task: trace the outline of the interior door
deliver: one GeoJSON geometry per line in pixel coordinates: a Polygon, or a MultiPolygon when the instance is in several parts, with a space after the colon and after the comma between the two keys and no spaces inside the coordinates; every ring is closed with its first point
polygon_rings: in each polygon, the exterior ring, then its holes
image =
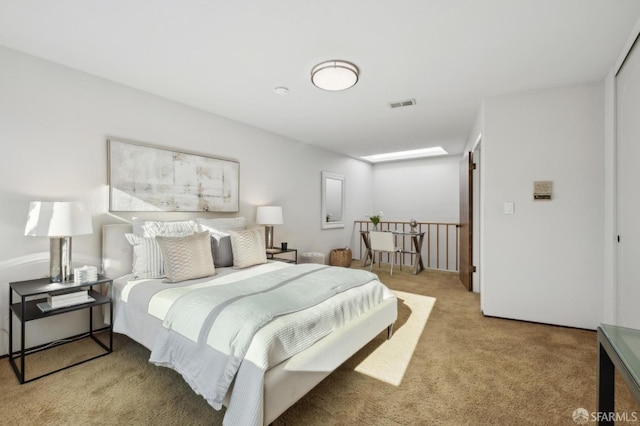
{"type": "Polygon", "coordinates": [[[640,136],[640,69],[640,43],[637,39],[616,76],[616,137],[617,159],[617,192],[618,264],[617,273],[618,279],[616,291],[617,323],[622,326],[640,329],[640,271],[637,266],[640,255],[640,200],[638,185],[640,181],[640,136]]]}
{"type": "Polygon", "coordinates": [[[463,157],[460,166],[460,195],[459,199],[460,205],[459,224],[459,259],[460,263],[459,272],[459,276],[462,283],[469,291],[472,291],[473,285],[472,275],[473,273],[472,239],[473,231],[473,156],[472,152],[466,152],[463,157]]]}

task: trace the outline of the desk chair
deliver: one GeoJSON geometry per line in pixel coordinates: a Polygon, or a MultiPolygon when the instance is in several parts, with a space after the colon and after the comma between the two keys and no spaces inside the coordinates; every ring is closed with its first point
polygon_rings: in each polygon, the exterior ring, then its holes
{"type": "MultiPolygon", "coordinates": [[[[383,232],[373,231],[369,233],[370,246],[372,257],[372,261],[370,267],[371,272],[375,258],[376,252],[384,252],[388,253],[391,260],[391,269],[390,274],[392,276],[395,259],[395,253],[402,253],[402,249],[395,246],[394,236],[392,232],[383,232]]],[[[399,265],[402,271],[402,258],[399,265]]]]}

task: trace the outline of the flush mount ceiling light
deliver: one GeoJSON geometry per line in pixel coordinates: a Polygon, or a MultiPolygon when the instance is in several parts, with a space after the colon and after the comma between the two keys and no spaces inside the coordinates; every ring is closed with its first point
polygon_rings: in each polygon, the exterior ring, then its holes
{"type": "Polygon", "coordinates": [[[352,87],[357,83],[359,75],[359,70],[357,66],[349,62],[341,60],[329,60],[321,63],[312,68],[311,75],[311,81],[318,88],[329,91],[340,91],[352,87]]]}
{"type": "Polygon", "coordinates": [[[388,161],[409,159],[433,156],[445,155],[448,153],[441,147],[433,147],[431,148],[420,149],[414,150],[379,154],[361,157],[364,160],[374,163],[388,161]]]}

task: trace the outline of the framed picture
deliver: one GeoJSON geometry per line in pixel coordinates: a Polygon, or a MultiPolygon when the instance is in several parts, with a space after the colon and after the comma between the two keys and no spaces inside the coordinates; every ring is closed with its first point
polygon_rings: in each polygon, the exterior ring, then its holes
{"type": "Polygon", "coordinates": [[[164,211],[178,212],[239,212],[239,162],[177,151],[113,139],[107,139],[108,157],[109,210],[116,212],[164,211]]]}

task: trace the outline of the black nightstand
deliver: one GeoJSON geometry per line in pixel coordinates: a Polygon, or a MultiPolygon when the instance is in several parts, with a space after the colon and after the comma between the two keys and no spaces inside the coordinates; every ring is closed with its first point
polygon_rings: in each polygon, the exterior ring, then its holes
{"type": "Polygon", "coordinates": [[[109,304],[111,319],[113,315],[113,304],[110,296],[113,280],[99,277],[97,281],[82,284],[66,283],[51,283],[48,278],[37,279],[10,283],[9,296],[10,313],[9,318],[9,361],[18,379],[21,384],[34,380],[111,353],[113,348],[113,332],[111,324],[98,329],[93,329],[93,307],[109,304]],[[31,354],[84,338],[90,338],[106,351],[98,355],[30,379],[25,380],[25,357],[31,354]],[[26,322],[62,314],[89,308],[89,331],[80,335],[72,336],[66,339],[36,346],[31,348],[25,348],[25,326],[26,322]],[[44,313],[37,305],[47,301],[46,294],[69,289],[88,289],[88,295],[96,300],[90,302],[48,310],[44,313]],[[21,325],[20,351],[13,352],[13,318],[14,314],[21,325]],[[99,340],[94,333],[109,331],[109,346],[99,340]],[[108,291],[106,296],[95,290],[93,286],[108,285],[108,291]],[[14,293],[20,298],[19,302],[13,303],[14,293]],[[20,368],[15,362],[19,359],[20,368]]]}
{"type": "Polygon", "coordinates": [[[267,249],[266,253],[268,258],[266,259],[279,261],[289,263],[293,263],[297,264],[297,249],[290,249],[282,250],[279,248],[274,248],[272,249],[267,249]],[[289,253],[293,253],[293,258],[276,257],[276,255],[287,254],[291,254],[289,253]]]}

